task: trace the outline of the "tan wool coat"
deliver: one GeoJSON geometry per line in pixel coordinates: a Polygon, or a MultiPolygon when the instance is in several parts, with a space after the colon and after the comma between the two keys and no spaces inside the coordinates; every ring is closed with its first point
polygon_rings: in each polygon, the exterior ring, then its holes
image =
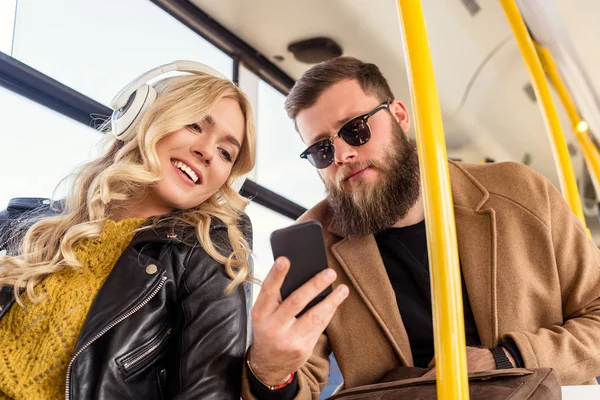
{"type": "MultiPolygon", "coordinates": [[[[562,385],[575,385],[595,382],[594,377],[600,376],[600,251],[588,237],[582,225],[570,210],[557,189],[546,179],[529,168],[517,163],[505,163],[478,165],[451,162],[449,165],[461,267],[472,310],[482,345],[487,348],[495,347],[501,339],[510,338],[517,344],[527,368],[552,367],[558,371],[562,385]]],[[[325,199],[302,216],[298,221],[319,220],[324,228],[329,264],[338,274],[336,284],[345,283],[350,289],[350,295],[339,308],[318,342],[309,361],[299,370],[299,392],[296,399],[317,399],[327,380],[329,365],[328,354],[333,351],[343,375],[344,389],[377,382],[389,371],[401,365],[412,366],[413,362],[408,338],[397,305],[395,295],[384,266],[373,235],[345,237],[329,228],[330,212],[325,199]]],[[[249,392],[246,372],[244,370],[243,399],[255,399],[249,392]]]]}

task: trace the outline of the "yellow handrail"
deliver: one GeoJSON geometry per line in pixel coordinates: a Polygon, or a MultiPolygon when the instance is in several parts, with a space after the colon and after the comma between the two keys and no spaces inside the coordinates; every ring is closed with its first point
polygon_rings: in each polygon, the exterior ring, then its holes
{"type": "MultiPolygon", "coordinates": [[[[594,183],[595,188],[600,188],[600,154],[589,136],[588,125],[581,117],[560,74],[553,58],[549,50],[540,44],[534,41],[535,48],[542,64],[544,70],[555,89],[569,117],[573,131],[582,149],[583,155],[591,177],[594,183]]],[[[593,237],[588,229],[588,236],[593,237]]]]}
{"type": "Polygon", "coordinates": [[[514,0],[500,0],[508,19],[531,77],[536,94],[541,106],[542,112],[548,133],[550,134],[551,144],[557,166],[561,189],[564,197],[573,212],[582,222],[585,227],[585,220],[576,181],[567,146],[560,124],[559,118],[553,103],[549,86],[545,78],[543,69],[540,60],[537,55],[534,45],[514,0]]]}
{"type": "Polygon", "coordinates": [[[469,399],[466,359],[466,350],[461,285],[454,213],[442,119],[424,18],[420,0],[398,0],[401,21],[403,29],[408,73],[411,80],[411,96],[414,109],[416,132],[425,210],[425,216],[432,285],[434,332],[434,342],[436,358],[438,399],[443,400],[469,399]]]}

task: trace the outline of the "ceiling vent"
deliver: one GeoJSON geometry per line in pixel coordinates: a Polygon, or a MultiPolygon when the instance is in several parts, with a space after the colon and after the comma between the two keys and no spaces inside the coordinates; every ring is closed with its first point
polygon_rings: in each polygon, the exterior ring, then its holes
{"type": "Polygon", "coordinates": [[[341,47],[335,40],[325,37],[318,37],[305,40],[302,40],[289,44],[288,50],[293,53],[295,58],[299,61],[304,63],[313,64],[328,60],[342,55],[343,52],[341,47]]]}
{"type": "Polygon", "coordinates": [[[471,16],[475,16],[477,14],[481,11],[481,7],[480,6],[477,2],[476,0],[461,0],[461,1],[471,16]]]}

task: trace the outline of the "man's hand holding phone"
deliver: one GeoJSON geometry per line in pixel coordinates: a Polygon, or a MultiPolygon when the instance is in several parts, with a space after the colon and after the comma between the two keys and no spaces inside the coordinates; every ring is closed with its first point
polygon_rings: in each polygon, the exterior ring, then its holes
{"type": "Polygon", "coordinates": [[[328,268],[320,272],[293,292],[283,301],[281,294],[281,287],[290,268],[290,261],[285,257],[279,257],[264,281],[260,293],[252,310],[253,342],[249,350],[249,363],[254,374],[265,384],[274,386],[286,382],[290,374],[300,369],[309,358],[320,336],[329,323],[339,305],[345,300],[349,291],[347,286],[339,285],[321,301],[296,319],[296,316],[316,297],[332,284],[336,278],[335,270],[328,268]]]}

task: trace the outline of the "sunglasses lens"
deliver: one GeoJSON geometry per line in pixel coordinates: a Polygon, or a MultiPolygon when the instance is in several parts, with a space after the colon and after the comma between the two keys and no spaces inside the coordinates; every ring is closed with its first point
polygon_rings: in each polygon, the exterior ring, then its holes
{"type": "Polygon", "coordinates": [[[371,137],[371,133],[368,125],[365,120],[364,121],[362,118],[350,121],[345,125],[344,125],[340,131],[340,137],[348,144],[352,146],[360,146],[366,143],[371,137]]]}
{"type": "Polygon", "coordinates": [[[319,169],[325,168],[329,166],[333,161],[334,157],[334,151],[330,141],[328,140],[324,140],[316,143],[309,148],[306,155],[309,162],[315,167],[319,169]]]}
{"type": "MultiPolygon", "coordinates": [[[[348,122],[340,129],[339,134],[343,141],[352,146],[356,147],[364,145],[371,137],[371,131],[364,117],[359,117],[348,122]]],[[[334,148],[331,140],[327,139],[316,143],[309,147],[304,154],[311,164],[318,169],[322,169],[328,167],[334,160],[334,148]]]]}

